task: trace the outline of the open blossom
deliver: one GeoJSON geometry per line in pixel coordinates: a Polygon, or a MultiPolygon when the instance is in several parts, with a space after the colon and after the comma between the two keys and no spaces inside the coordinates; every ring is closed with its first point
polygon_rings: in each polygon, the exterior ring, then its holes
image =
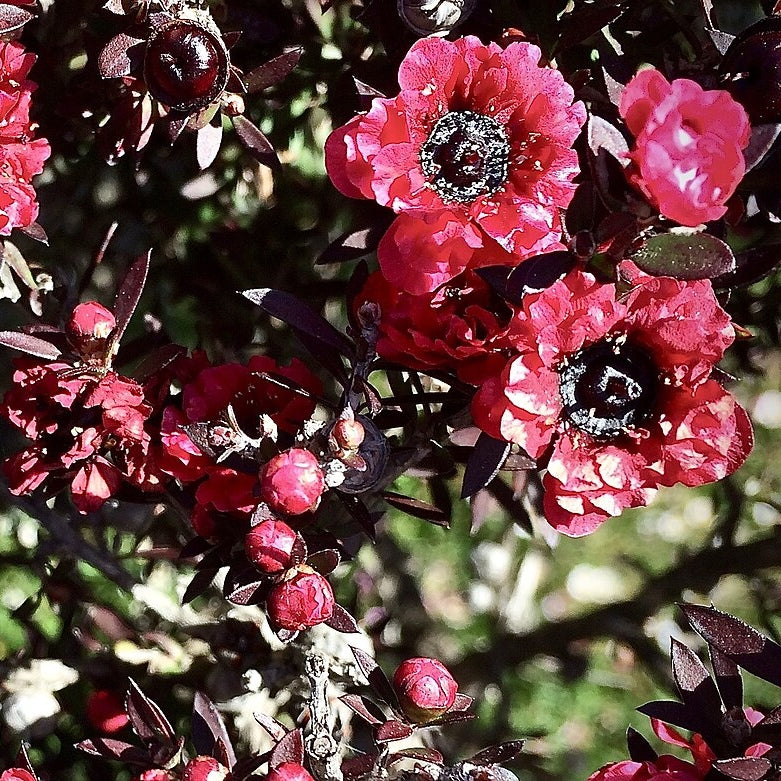
{"type": "Polygon", "coordinates": [[[516,42],[503,49],[495,43],[483,44],[472,35],[452,42],[435,37],[418,40],[401,63],[399,74],[400,94],[394,98],[374,98],[371,109],[333,132],[326,143],[326,165],[332,181],[345,196],[370,198],[400,214],[378,247],[378,256],[383,275],[398,287],[413,294],[427,293],[466,269],[496,263],[516,264],[520,259],[542,252],[561,239],[559,210],[570,203],[578,170],[577,156],[572,146],[586,118],[582,103],[573,103],[573,91],[557,70],[539,66],[540,50],[532,44],[516,42]]]}
{"type": "Polygon", "coordinates": [[[620,100],[620,113],[636,140],[628,172],[630,180],[664,216],[684,226],[693,226],[722,217],[726,211],[726,203],[735,191],[746,170],[742,150],[748,145],[750,126],[745,110],[725,90],[704,90],[694,81],[676,78],[671,84],[657,69],[640,71],[627,85],[620,100]]]}
{"type": "Polygon", "coordinates": [[[702,781],[706,775],[690,763],[669,755],[663,755],[652,761],[637,762],[629,760],[611,763],[601,768],[590,776],[588,781],[702,781]]]}
{"type": "Polygon", "coordinates": [[[50,156],[50,148],[46,139],[34,139],[36,126],[29,118],[31,95],[38,85],[26,78],[36,59],[35,55],[26,52],[23,46],[16,42],[5,42],[0,45],[0,235],[9,235],[13,228],[30,226],[38,217],[38,205],[31,181],[34,176],[42,172],[44,161],[50,156]]]}
{"type": "Polygon", "coordinates": [[[721,479],[739,467],[751,450],[753,434],[747,414],[709,373],[735,337],[729,317],[719,306],[708,281],[685,282],[663,277],[635,276],[635,286],[626,298],[619,298],[613,284],[600,284],[589,274],[576,270],[540,293],[525,296],[518,326],[517,357],[510,359],[500,374],[484,382],[473,400],[472,411],[476,423],[491,436],[518,444],[534,459],[551,452],[544,481],[546,519],[558,530],[573,537],[589,533],[610,516],[619,515],[624,509],[648,504],[657,487],[683,483],[692,487],[721,479]]]}

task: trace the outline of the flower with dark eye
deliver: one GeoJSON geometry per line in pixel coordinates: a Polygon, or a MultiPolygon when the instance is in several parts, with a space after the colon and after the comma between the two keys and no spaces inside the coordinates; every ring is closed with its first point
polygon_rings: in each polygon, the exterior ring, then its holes
{"type": "Polygon", "coordinates": [[[615,285],[597,283],[592,275],[576,270],[543,291],[525,296],[514,335],[518,355],[509,360],[499,375],[487,378],[473,400],[472,411],[476,423],[491,436],[520,445],[533,459],[548,456],[544,507],[547,520],[560,531],[573,537],[589,533],[609,517],[619,515],[624,509],[648,504],[657,488],[681,482],[692,487],[721,479],[742,465],[752,446],[752,430],[747,414],[710,374],[735,336],[729,317],[719,305],[708,281],[685,282],[669,278],[635,274],[636,285],[625,299],[617,297],[615,285]]]}

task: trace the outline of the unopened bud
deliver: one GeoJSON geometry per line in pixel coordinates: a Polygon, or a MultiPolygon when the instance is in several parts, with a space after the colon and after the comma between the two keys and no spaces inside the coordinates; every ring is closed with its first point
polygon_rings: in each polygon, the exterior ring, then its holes
{"type": "Polygon", "coordinates": [[[251,528],[245,539],[245,548],[248,558],[260,569],[269,574],[277,574],[287,569],[290,564],[290,555],[297,538],[296,532],[284,522],[279,520],[266,520],[251,528]]]}
{"type": "Polygon", "coordinates": [[[266,602],[270,619],[277,627],[291,631],[300,631],[327,621],[333,613],[335,601],[332,589],[327,579],[307,566],[301,565],[288,579],[273,587],[266,602]]]}
{"type": "Polygon", "coordinates": [[[317,459],[310,451],[299,448],[293,448],[276,456],[264,465],[260,472],[260,497],[273,511],[289,515],[298,515],[316,509],[325,488],[324,474],[317,459]]]}
{"type": "Polygon", "coordinates": [[[413,658],[405,661],[398,667],[393,678],[393,686],[405,715],[412,721],[418,723],[426,723],[443,714],[454,704],[458,688],[458,684],[448,670],[440,661],[430,658],[413,658]]]}

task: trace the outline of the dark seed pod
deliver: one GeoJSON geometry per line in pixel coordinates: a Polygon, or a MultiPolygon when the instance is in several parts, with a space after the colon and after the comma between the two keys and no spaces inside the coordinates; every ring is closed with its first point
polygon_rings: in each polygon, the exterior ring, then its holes
{"type": "Polygon", "coordinates": [[[744,106],[753,124],[781,122],[781,16],[772,16],[753,24],[736,37],[727,50],[720,66],[720,74],[725,87],[736,101],[744,106]]]}
{"type": "Polygon", "coordinates": [[[414,32],[419,35],[424,36],[432,34],[445,35],[466,20],[475,9],[478,0],[397,0],[397,7],[398,13],[403,22],[414,32]]]}
{"type": "Polygon", "coordinates": [[[229,57],[227,49],[221,37],[195,21],[177,19],[165,23],[153,31],[144,55],[144,79],[151,95],[174,111],[189,112],[203,108],[218,98],[227,84],[229,72],[229,57]]]}

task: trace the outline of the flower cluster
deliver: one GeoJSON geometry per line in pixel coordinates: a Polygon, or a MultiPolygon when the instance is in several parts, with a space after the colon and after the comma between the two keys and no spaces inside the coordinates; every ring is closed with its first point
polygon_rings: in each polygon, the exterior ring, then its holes
{"type": "Polygon", "coordinates": [[[25,51],[24,47],[16,42],[2,42],[0,46],[0,235],[9,235],[14,228],[24,228],[34,223],[38,215],[38,204],[32,182],[34,176],[42,172],[44,163],[50,154],[49,142],[42,138],[35,138],[36,125],[30,118],[31,95],[38,86],[27,76],[36,59],[35,55],[25,51]]]}

